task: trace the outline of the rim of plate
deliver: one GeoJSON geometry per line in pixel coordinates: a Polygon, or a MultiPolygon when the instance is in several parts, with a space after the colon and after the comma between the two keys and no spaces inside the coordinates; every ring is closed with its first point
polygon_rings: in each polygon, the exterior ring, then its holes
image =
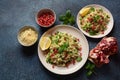
{"type": "Polygon", "coordinates": [[[105,7],[101,5],[97,4],[89,4],[91,5],[87,5],[81,9],[79,11],[77,15],[77,19],[76,17],[78,28],[87,36],[93,38],[100,38],[104,37],[109,34],[112,30],[114,25],[114,20],[112,15],[110,11],[105,7]],[[81,28],[79,17],[80,15],[79,16],[80,11],[84,8],[86,8],[87,7],[94,7],[101,8],[106,12],[109,14],[110,18],[110,20],[107,26],[108,26],[107,30],[105,30],[104,34],[92,35],[94,36],[90,35],[81,28]]]}
{"type": "Polygon", "coordinates": [[[52,68],[52,65],[46,62],[45,56],[39,46],[41,37],[40,39],[39,38],[38,49],[38,54],[40,62],[41,62],[46,69],[53,73],[61,75],[66,75],[71,74],[79,70],[83,67],[86,62],[88,58],[89,51],[89,47],[88,42],[86,38],[81,31],[74,27],[69,25],[56,25],[56,26],[50,29],[44,33],[44,34],[40,37],[46,36],[50,36],[52,32],[53,33],[57,31],[62,30],[62,32],[67,32],[65,33],[69,32],[70,29],[71,31],[69,34],[72,34],[70,35],[74,34],[75,38],[77,36],[79,35],[77,35],[75,36],[75,34],[79,34],[80,37],[78,38],[82,38],[80,40],[81,43],[80,43],[82,47],[82,52],[81,50],[82,54],[84,51],[84,55],[82,55],[82,59],[83,58],[81,62],[79,62],[74,65],[71,64],[70,67],[66,68],[68,67],[59,67],[55,66],[55,68],[52,68]],[[65,30],[67,31],[64,31],[65,30]],[[73,32],[72,31],[73,30],[73,32]]]}

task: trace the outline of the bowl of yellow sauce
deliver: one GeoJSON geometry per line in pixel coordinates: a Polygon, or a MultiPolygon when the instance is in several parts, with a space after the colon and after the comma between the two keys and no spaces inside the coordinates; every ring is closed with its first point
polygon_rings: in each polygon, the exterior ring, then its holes
{"type": "Polygon", "coordinates": [[[34,27],[30,26],[25,26],[21,28],[18,32],[18,33],[17,37],[20,44],[24,46],[31,46],[35,44],[38,38],[38,32],[34,27]]]}

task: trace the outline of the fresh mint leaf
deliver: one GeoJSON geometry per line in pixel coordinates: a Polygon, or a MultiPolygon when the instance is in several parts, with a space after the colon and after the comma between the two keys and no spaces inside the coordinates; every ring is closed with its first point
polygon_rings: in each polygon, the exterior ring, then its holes
{"type": "Polygon", "coordinates": [[[67,9],[66,14],[65,16],[69,18],[72,16],[71,12],[72,11],[68,10],[67,9]]]}
{"type": "Polygon", "coordinates": [[[69,42],[65,42],[64,45],[67,49],[69,46],[69,42]]]}
{"type": "Polygon", "coordinates": [[[64,15],[60,15],[59,18],[60,21],[65,21],[66,20],[66,16],[64,15]]]}
{"type": "Polygon", "coordinates": [[[93,71],[88,71],[86,75],[88,76],[88,77],[92,75],[93,71]]]}
{"type": "Polygon", "coordinates": [[[96,35],[97,32],[96,31],[90,30],[89,33],[91,35],[96,35]]]}
{"type": "Polygon", "coordinates": [[[86,74],[88,77],[92,75],[92,74],[96,72],[94,72],[95,66],[96,65],[90,62],[88,62],[85,66],[86,71],[87,70],[86,74]]]}
{"type": "Polygon", "coordinates": [[[78,63],[79,62],[82,60],[82,57],[79,57],[76,59],[78,63]]]}
{"type": "Polygon", "coordinates": [[[69,23],[72,25],[76,24],[75,23],[74,15],[73,17],[72,15],[69,19],[69,23]]]}
{"type": "Polygon", "coordinates": [[[91,12],[94,12],[95,10],[92,6],[90,9],[91,12]]]}
{"type": "Polygon", "coordinates": [[[67,10],[66,13],[59,16],[59,20],[63,22],[63,24],[67,24],[66,25],[68,24],[73,25],[75,24],[75,19],[70,10],[67,10]]]}
{"type": "Polygon", "coordinates": [[[69,22],[70,21],[66,20],[62,23],[65,24],[67,25],[69,22]]]}
{"type": "Polygon", "coordinates": [[[86,63],[88,64],[85,66],[85,69],[89,69],[90,65],[91,67],[90,63],[86,63]]]}
{"type": "Polygon", "coordinates": [[[58,48],[58,52],[61,53],[64,51],[64,46],[61,46],[58,48]]]}

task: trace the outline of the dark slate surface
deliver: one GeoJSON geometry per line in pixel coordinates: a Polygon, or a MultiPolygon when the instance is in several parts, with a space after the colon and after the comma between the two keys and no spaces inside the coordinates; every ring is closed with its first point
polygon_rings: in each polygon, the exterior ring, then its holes
{"type": "MultiPolygon", "coordinates": [[[[73,74],[65,76],[62,76],[54,74],[45,69],[39,60],[37,53],[37,46],[38,42],[32,47],[27,48],[23,47],[18,43],[17,38],[17,33],[20,28],[25,25],[30,25],[35,27],[39,32],[39,37],[48,29],[42,28],[41,28],[36,24],[35,19],[35,15],[38,10],[42,8],[50,8],[54,10],[56,12],[57,16],[57,20],[55,24],[60,24],[58,17],[59,15],[65,13],[66,10],[69,9],[73,12],[74,16],[76,16],[79,10],[86,5],[95,3],[98,4],[102,5],[109,9],[113,15],[115,22],[114,27],[112,31],[108,36],[113,36],[117,38],[118,39],[118,43],[120,43],[120,30],[119,32],[120,26],[120,1],[118,0],[0,0],[0,80],[120,80],[120,53],[110,58],[111,62],[107,65],[105,65],[100,68],[96,68],[96,75],[90,76],[92,77],[87,78],[85,74],[85,70],[84,67],[80,70],[73,74]]],[[[91,50],[100,40],[101,39],[91,39],[87,37],[90,47],[91,50]]],[[[76,25],[75,25],[76,27],[78,26],[76,25]]]]}

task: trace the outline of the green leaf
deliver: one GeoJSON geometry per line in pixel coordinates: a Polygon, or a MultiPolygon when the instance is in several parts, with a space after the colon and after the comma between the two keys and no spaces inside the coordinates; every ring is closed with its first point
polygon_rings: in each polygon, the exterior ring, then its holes
{"type": "Polygon", "coordinates": [[[89,69],[92,70],[95,68],[95,65],[93,64],[92,63],[89,69]]]}
{"type": "Polygon", "coordinates": [[[64,15],[60,15],[59,18],[60,21],[65,21],[66,20],[66,16],[64,15]]]}
{"type": "Polygon", "coordinates": [[[63,52],[64,48],[65,47],[61,46],[58,48],[58,52],[61,53],[63,52]]]}
{"type": "Polygon", "coordinates": [[[101,8],[98,10],[101,12],[103,12],[103,9],[101,8]]]}
{"type": "Polygon", "coordinates": [[[76,59],[78,63],[79,62],[82,60],[82,57],[79,57],[76,59]]]}
{"type": "Polygon", "coordinates": [[[66,14],[65,16],[69,18],[72,16],[70,15],[72,15],[70,10],[68,10],[67,9],[66,14]]]}
{"type": "Polygon", "coordinates": [[[85,69],[89,69],[91,65],[89,64],[91,63],[87,63],[85,67],[85,69]]]}
{"type": "Polygon", "coordinates": [[[69,19],[69,21],[70,25],[74,25],[75,23],[74,15],[73,17],[72,15],[69,19]]]}
{"type": "Polygon", "coordinates": [[[110,18],[110,16],[108,15],[106,15],[106,18],[110,18]]]}
{"type": "Polygon", "coordinates": [[[92,12],[94,12],[95,10],[92,6],[90,10],[92,12]]]}
{"type": "Polygon", "coordinates": [[[80,17],[79,20],[82,20],[84,18],[80,17]]]}
{"type": "Polygon", "coordinates": [[[63,21],[63,24],[68,24],[69,22],[70,21],[67,20],[63,21]]]}
{"type": "Polygon", "coordinates": [[[69,46],[69,42],[68,41],[64,43],[64,45],[67,49],[69,46]]]}
{"type": "Polygon", "coordinates": [[[93,21],[96,22],[101,18],[99,17],[101,16],[97,15],[93,17],[93,21]]]}
{"type": "Polygon", "coordinates": [[[58,52],[61,53],[69,47],[69,42],[64,42],[66,43],[62,43],[64,44],[62,45],[58,48],[58,52]]]}
{"type": "Polygon", "coordinates": [[[50,54],[49,54],[46,59],[46,62],[49,63],[51,62],[50,54]]]}
{"type": "Polygon", "coordinates": [[[87,70],[86,74],[87,76],[91,76],[94,72],[95,66],[95,64],[94,64],[90,62],[86,64],[85,69],[87,70]]]}
{"type": "Polygon", "coordinates": [[[54,43],[58,44],[58,39],[57,39],[53,41],[56,42],[54,43]]]}
{"type": "Polygon", "coordinates": [[[96,35],[97,32],[96,31],[90,30],[89,33],[91,35],[96,35]]]}
{"type": "Polygon", "coordinates": [[[87,30],[87,27],[86,28],[85,26],[81,28],[85,31],[87,30]]]}
{"type": "Polygon", "coordinates": [[[94,71],[88,71],[87,74],[87,76],[91,76],[93,72],[94,71]]]}
{"type": "Polygon", "coordinates": [[[73,15],[72,14],[70,10],[67,10],[65,14],[64,15],[60,15],[59,18],[59,20],[63,22],[63,24],[67,24],[74,25],[75,24],[75,20],[73,15]]]}

